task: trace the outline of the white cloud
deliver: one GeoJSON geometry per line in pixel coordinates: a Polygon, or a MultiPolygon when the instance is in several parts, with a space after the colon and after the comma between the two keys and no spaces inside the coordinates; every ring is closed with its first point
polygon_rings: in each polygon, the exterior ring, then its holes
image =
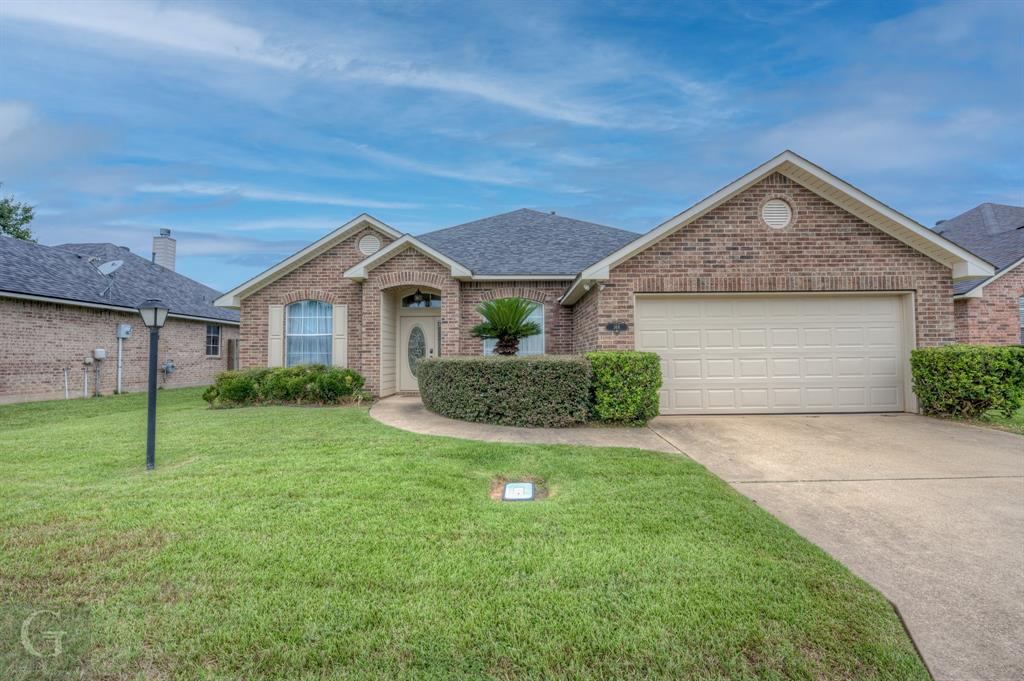
{"type": "Polygon", "coordinates": [[[293,192],[240,185],[198,182],[183,182],[167,184],[148,183],[137,186],[136,191],[147,193],[171,194],[193,196],[234,197],[257,201],[282,202],[322,205],[329,205],[381,209],[405,209],[418,208],[419,204],[347,197],[336,195],[324,195],[301,192],[293,192]]]}
{"type": "Polygon", "coordinates": [[[533,175],[523,170],[502,162],[470,164],[459,169],[444,166],[435,163],[425,162],[372,147],[368,145],[335,140],[344,149],[380,164],[425,175],[469,182],[476,182],[508,186],[516,186],[530,184],[534,179],[533,175]]]}
{"type": "Polygon", "coordinates": [[[83,30],[164,48],[245,61],[276,68],[294,69],[301,65],[301,60],[296,54],[274,49],[268,45],[265,35],[259,31],[195,9],[152,2],[129,2],[105,0],[74,2],[35,1],[29,2],[6,2],[0,5],[0,16],[7,20],[13,19],[51,24],[77,30],[83,30]]]}
{"type": "Polygon", "coordinates": [[[24,103],[9,101],[0,101],[0,142],[7,140],[28,127],[34,120],[32,108],[24,103]]]}

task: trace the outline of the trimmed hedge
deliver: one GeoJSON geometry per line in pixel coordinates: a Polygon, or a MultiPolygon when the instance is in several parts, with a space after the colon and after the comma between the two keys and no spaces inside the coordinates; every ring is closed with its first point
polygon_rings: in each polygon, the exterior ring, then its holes
{"type": "Polygon", "coordinates": [[[417,376],[422,400],[427,409],[450,418],[504,425],[541,427],[563,427],[585,422],[588,416],[591,375],[590,363],[584,358],[577,356],[545,356],[515,357],[481,356],[477,357],[445,357],[423,360],[419,365],[417,376]]]}
{"type": "Polygon", "coordinates": [[[662,382],[662,376],[659,357],[656,353],[632,351],[599,351],[585,354],[592,367],[592,413],[595,419],[608,422],[643,425],[659,414],[659,392],[662,382]]]}
{"type": "Polygon", "coordinates": [[[303,365],[287,368],[262,368],[240,371],[229,371],[219,374],[214,383],[203,394],[203,399],[213,407],[241,406],[257,404],[337,404],[363,398],[364,377],[352,370],[321,365],[303,365]]]}
{"type": "Polygon", "coordinates": [[[991,410],[996,410],[1009,417],[1024,404],[1024,346],[951,345],[913,350],[911,354],[913,387],[924,413],[950,415],[971,418],[980,416],[991,410]]]}

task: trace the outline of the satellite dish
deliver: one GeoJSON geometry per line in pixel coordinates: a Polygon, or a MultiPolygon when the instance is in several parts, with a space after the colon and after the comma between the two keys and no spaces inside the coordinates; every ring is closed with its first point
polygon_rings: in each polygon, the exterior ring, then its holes
{"type": "Polygon", "coordinates": [[[98,271],[105,276],[113,273],[117,270],[124,264],[124,260],[112,260],[102,264],[97,267],[98,271]]]}

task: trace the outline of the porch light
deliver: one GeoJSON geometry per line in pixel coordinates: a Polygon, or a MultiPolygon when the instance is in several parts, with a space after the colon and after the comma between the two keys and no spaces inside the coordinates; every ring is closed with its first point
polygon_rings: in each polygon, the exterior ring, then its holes
{"type": "Polygon", "coordinates": [[[424,299],[424,295],[418,287],[412,297],[413,303],[421,303],[424,299]]]}

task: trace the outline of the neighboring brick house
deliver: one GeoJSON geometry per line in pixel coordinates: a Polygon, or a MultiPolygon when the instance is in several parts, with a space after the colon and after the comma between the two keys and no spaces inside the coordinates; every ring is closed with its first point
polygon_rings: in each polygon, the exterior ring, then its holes
{"type": "Polygon", "coordinates": [[[405,235],[364,214],[218,299],[216,304],[241,310],[241,355],[243,366],[277,366],[318,360],[351,367],[365,374],[368,389],[380,396],[416,389],[416,365],[423,356],[481,354],[488,347],[469,332],[479,318],[475,307],[484,299],[515,296],[538,302],[533,319],[542,326],[542,335],[523,341],[521,353],[578,353],[596,349],[645,349],[661,355],[664,377],[661,399],[663,413],[758,413],[915,410],[909,379],[909,351],[913,348],[954,341],[953,282],[990,276],[991,265],[788,150],[644,235],[525,209],[417,236],[405,235]]]}
{"type": "Polygon", "coordinates": [[[136,308],[147,298],[159,298],[169,307],[169,316],[160,334],[159,363],[173,362],[173,371],[160,370],[159,381],[163,387],[203,386],[235,362],[239,325],[237,312],[216,307],[212,302],[220,293],[174,271],[174,243],[167,232],[154,239],[154,263],[113,244],[67,244],[51,247],[0,235],[0,403],[63,398],[97,394],[111,394],[118,389],[118,330],[128,324],[131,334],[121,340],[121,391],[128,392],[147,389],[149,336],[136,308]],[[99,267],[116,260],[122,263],[108,276],[99,267]],[[107,358],[97,361],[96,356],[105,352],[107,358]]]}
{"type": "Polygon", "coordinates": [[[984,279],[957,283],[954,288],[956,341],[966,343],[1007,345],[1024,343],[1024,207],[984,203],[954,218],[939,222],[934,229],[938,233],[992,263],[995,268],[995,275],[984,279]]]}

